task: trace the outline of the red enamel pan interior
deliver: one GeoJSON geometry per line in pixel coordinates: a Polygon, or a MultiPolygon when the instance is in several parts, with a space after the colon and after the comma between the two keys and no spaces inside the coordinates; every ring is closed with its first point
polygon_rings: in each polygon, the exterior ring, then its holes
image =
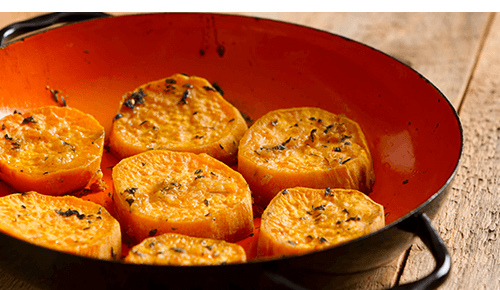
{"type": "MultiPolygon", "coordinates": [[[[453,175],[460,157],[462,142],[460,124],[456,113],[448,101],[430,82],[407,66],[376,50],[345,38],[309,28],[267,20],[226,15],[196,14],[154,14],[106,18],[69,25],[34,35],[0,49],[0,115],[5,115],[17,110],[24,111],[44,105],[57,105],[49,89],[60,91],[68,106],[77,108],[96,117],[108,132],[122,95],[142,84],[180,72],[203,77],[220,85],[227,99],[253,120],[274,109],[307,106],[319,107],[334,113],[343,114],[359,123],[368,139],[374,163],[376,181],[370,197],[385,207],[387,225],[402,218],[422,206],[444,187],[453,175]]],[[[103,159],[102,169],[108,188],[105,192],[85,196],[109,208],[110,201],[108,194],[112,189],[110,166],[118,162],[107,152],[103,159]]],[[[1,196],[14,191],[2,183],[0,188],[1,196]]]]}

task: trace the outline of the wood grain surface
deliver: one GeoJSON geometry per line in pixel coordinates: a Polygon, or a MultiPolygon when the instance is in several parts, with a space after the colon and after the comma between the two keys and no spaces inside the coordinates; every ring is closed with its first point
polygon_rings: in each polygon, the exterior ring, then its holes
{"type": "MultiPolygon", "coordinates": [[[[465,140],[462,160],[455,179],[451,185],[452,190],[433,223],[444,241],[452,257],[452,271],[449,278],[439,289],[500,289],[500,241],[499,237],[500,205],[500,20],[495,13],[231,13],[272,19],[299,24],[341,35],[369,45],[402,61],[426,77],[444,93],[458,112],[462,123],[465,140]]],[[[420,279],[432,271],[434,264],[433,258],[420,240],[416,239],[414,245],[390,264],[370,272],[319,282],[328,289],[385,289],[420,279]]],[[[0,268],[0,289],[36,289],[25,281],[19,280],[13,275],[0,268]]],[[[35,12],[0,13],[0,28],[14,22],[30,18],[40,14],[35,12]]],[[[118,16],[125,13],[111,13],[118,16]]]]}

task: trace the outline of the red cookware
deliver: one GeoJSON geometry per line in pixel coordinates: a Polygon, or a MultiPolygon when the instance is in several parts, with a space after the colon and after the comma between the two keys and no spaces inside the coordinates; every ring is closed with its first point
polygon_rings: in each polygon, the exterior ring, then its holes
{"type": "MultiPolygon", "coordinates": [[[[420,280],[395,289],[425,289],[437,287],[447,278],[450,268],[449,254],[430,221],[446,196],[460,160],[463,144],[461,124],[456,112],[444,95],[427,79],[409,67],[380,51],[341,36],[297,25],[263,19],[228,15],[196,13],[163,13],[112,17],[98,13],[55,13],[7,27],[0,32],[0,115],[56,103],[50,90],[59,90],[68,105],[94,115],[108,133],[122,95],[144,83],[180,72],[203,77],[220,85],[226,98],[250,120],[255,120],[270,110],[303,106],[316,106],[337,114],[343,114],[359,123],[368,140],[374,163],[376,181],[370,197],[386,208],[386,226],[377,232],[333,248],[300,256],[230,265],[189,267],[138,265],[90,259],[44,249],[0,233],[0,266],[40,288],[133,289],[174,289],[181,288],[218,289],[235,288],[239,289],[280,288],[297,289],[322,288],[321,284],[307,278],[316,275],[339,275],[364,271],[387,264],[410,246],[415,236],[420,236],[435,257],[436,265],[432,273],[420,280]],[[53,29],[43,30],[23,39],[7,43],[11,37],[56,23],[75,22],[53,29]]],[[[115,158],[106,152],[102,166],[106,184],[110,185],[111,166],[117,162],[115,158]]],[[[85,197],[106,205],[106,193],[85,197]]],[[[5,195],[15,191],[1,183],[0,192],[5,195]]]]}

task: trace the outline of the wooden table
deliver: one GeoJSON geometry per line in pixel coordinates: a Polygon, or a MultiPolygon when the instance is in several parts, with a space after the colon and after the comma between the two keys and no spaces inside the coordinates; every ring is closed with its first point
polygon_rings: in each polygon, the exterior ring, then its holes
{"type": "MultiPolygon", "coordinates": [[[[342,35],[369,45],[391,55],[417,70],[437,86],[448,98],[459,114],[463,127],[465,142],[462,161],[452,185],[450,193],[433,223],[444,241],[452,257],[452,270],[449,278],[440,289],[500,289],[500,195],[500,143],[500,17],[495,13],[238,13],[300,24],[342,35]]],[[[357,276],[351,284],[345,285],[347,289],[384,289],[414,281],[427,275],[434,267],[433,258],[421,241],[417,239],[411,247],[398,258],[386,266],[357,276]]],[[[0,289],[32,289],[36,288],[7,274],[0,268],[0,289]]],[[[0,27],[35,16],[41,13],[0,13],[0,27]]]]}

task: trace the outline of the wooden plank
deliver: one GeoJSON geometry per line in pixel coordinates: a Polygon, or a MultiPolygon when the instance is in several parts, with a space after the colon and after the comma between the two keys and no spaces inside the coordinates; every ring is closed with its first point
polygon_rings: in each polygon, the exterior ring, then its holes
{"type": "MultiPolygon", "coordinates": [[[[456,109],[461,102],[476,60],[476,55],[479,49],[482,36],[487,24],[488,14],[481,13],[336,13],[332,16],[327,13],[287,13],[281,14],[268,13],[251,15],[309,26],[341,35],[369,45],[382,51],[398,59],[415,69],[434,83],[447,97],[456,109]]],[[[347,287],[336,285],[329,285],[333,288],[350,289],[386,289],[391,287],[399,281],[403,284],[419,279],[431,272],[434,262],[424,245],[420,241],[411,247],[410,261],[405,261],[405,253],[385,267],[366,273],[351,277],[350,283],[347,287]],[[425,255],[427,259],[414,259],[415,254],[425,255]],[[399,277],[402,265],[405,265],[404,277],[399,277]]],[[[445,206],[436,220],[440,219],[450,210],[445,206]]],[[[447,229],[439,226],[438,231],[446,237],[447,229]]],[[[462,289],[478,289],[474,287],[462,289]]]]}
{"type": "Polygon", "coordinates": [[[363,43],[373,47],[398,59],[421,73],[433,83],[444,93],[454,106],[459,104],[473,63],[475,59],[475,53],[488,16],[488,13],[321,13],[237,13],[243,15],[260,17],[299,24],[341,35],[363,43]]]}
{"type": "MultiPolygon", "coordinates": [[[[482,13],[233,13],[279,20],[304,25],[338,34],[364,43],[395,57],[420,72],[434,83],[450,100],[453,105],[457,107],[461,102],[464,91],[467,85],[481,36],[485,26],[488,14],[482,13]]],[[[385,289],[394,285],[399,279],[400,268],[404,263],[406,257],[404,252],[399,258],[386,266],[345,280],[344,286],[350,289],[385,289]]],[[[422,276],[429,267],[419,270],[424,262],[419,263],[409,262],[406,266],[402,282],[414,280],[422,276]]],[[[17,13],[0,13],[0,28],[14,21],[19,21],[41,14],[34,12],[21,12],[17,13]]],[[[0,270],[0,285],[15,285],[15,289],[33,289],[28,285],[20,282],[0,270]]],[[[446,227],[438,226],[440,232],[451,241],[446,227]]],[[[417,243],[412,250],[420,248],[417,243]]],[[[475,253],[473,249],[468,250],[475,253]]]]}
{"type": "MultiPolygon", "coordinates": [[[[452,187],[449,198],[436,218],[434,224],[441,234],[452,256],[452,269],[451,276],[441,289],[500,289],[500,242],[499,236],[500,212],[500,199],[497,195],[500,191],[500,116],[500,65],[500,18],[496,15],[492,24],[475,72],[459,113],[463,128],[465,142],[462,160],[452,187]]],[[[418,243],[412,250],[401,280],[406,282],[430,272],[434,262],[426,250],[422,250],[422,246],[418,243]]]]}
{"type": "Polygon", "coordinates": [[[0,12],[0,29],[2,29],[8,25],[17,22],[32,18],[40,15],[45,13],[35,12],[0,12]]]}

